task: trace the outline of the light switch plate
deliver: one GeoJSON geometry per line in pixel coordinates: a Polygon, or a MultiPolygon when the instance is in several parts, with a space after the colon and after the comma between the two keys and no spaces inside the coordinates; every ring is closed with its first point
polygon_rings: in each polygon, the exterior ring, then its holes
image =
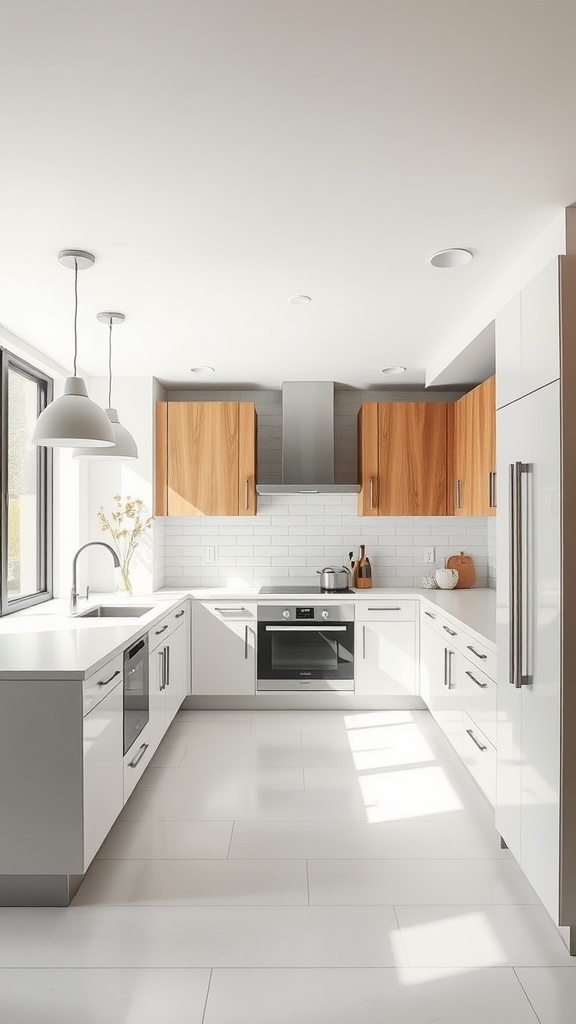
{"type": "Polygon", "coordinates": [[[205,550],[205,564],[214,564],[215,560],[215,546],[207,546],[205,550]]]}
{"type": "Polygon", "coordinates": [[[425,549],[424,550],[424,564],[433,564],[435,561],[435,547],[430,547],[425,549]]]}

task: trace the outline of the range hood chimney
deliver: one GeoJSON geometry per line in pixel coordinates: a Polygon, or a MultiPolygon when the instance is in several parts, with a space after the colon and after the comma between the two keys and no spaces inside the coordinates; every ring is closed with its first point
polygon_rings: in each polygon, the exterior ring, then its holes
{"type": "Polygon", "coordinates": [[[283,420],[282,451],[282,484],[257,484],[257,493],[264,494],[309,493],[359,493],[359,484],[334,484],[334,383],[330,381],[316,382],[284,382],[282,386],[282,416],[283,420]]]}

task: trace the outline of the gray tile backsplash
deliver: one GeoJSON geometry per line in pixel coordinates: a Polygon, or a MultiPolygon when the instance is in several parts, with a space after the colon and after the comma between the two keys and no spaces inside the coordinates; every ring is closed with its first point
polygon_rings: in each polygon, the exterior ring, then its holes
{"type": "Polygon", "coordinates": [[[154,538],[154,568],[159,579],[163,574],[165,586],[256,586],[274,584],[310,585],[316,582],[315,570],[348,563],[348,551],[353,550],[357,555],[359,543],[364,543],[372,565],[374,584],[378,586],[420,586],[420,576],[431,574],[450,555],[463,551],[473,558],[476,571],[476,586],[487,587],[489,582],[489,560],[486,517],[358,517],[356,495],[294,495],[259,496],[257,517],[196,517],[156,519],[154,538]],[[436,565],[424,565],[424,548],[435,547],[436,565]],[[215,547],[215,564],[206,564],[206,547],[215,547]]]}

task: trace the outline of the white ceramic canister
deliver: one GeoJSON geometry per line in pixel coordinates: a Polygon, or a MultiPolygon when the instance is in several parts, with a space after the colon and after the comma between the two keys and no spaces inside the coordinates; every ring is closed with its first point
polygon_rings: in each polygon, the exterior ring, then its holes
{"type": "Polygon", "coordinates": [[[440,568],[436,570],[435,577],[440,589],[454,589],[458,583],[459,575],[457,570],[453,569],[446,569],[440,568]]]}

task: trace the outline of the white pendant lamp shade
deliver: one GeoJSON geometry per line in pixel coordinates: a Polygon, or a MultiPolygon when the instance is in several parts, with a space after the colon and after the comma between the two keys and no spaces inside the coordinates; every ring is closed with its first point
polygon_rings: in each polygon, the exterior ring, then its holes
{"type": "Polygon", "coordinates": [[[66,378],[63,395],[48,405],[39,416],[32,437],[33,443],[47,447],[110,446],[114,444],[114,433],[110,422],[103,409],[90,400],[84,380],[76,375],[77,353],[78,271],[92,267],[95,261],[93,254],[82,250],[61,250],[57,257],[63,266],[74,270],[74,357],[73,376],[66,378]]]}
{"type": "Polygon", "coordinates": [[[98,321],[107,324],[109,328],[109,387],[108,398],[109,406],[106,411],[107,418],[114,435],[114,442],[112,446],[84,446],[76,448],[73,453],[73,458],[84,459],[104,459],[118,461],[133,460],[138,458],[137,447],[133,437],[125,427],[120,423],[117,410],[111,407],[112,381],[112,331],[113,325],[122,323],[125,319],[125,314],[117,312],[104,312],[96,314],[98,321]]]}
{"type": "Polygon", "coordinates": [[[44,409],[37,420],[32,439],[35,444],[53,447],[96,446],[112,446],[115,440],[113,428],[103,409],[89,399],[84,379],[77,377],[68,377],[65,382],[64,393],[44,409]]]}
{"type": "Polygon", "coordinates": [[[138,452],[136,442],[127,429],[119,422],[117,410],[113,409],[107,409],[106,414],[114,432],[114,442],[113,446],[76,448],[73,453],[73,458],[97,459],[103,459],[120,461],[138,459],[138,452]]]}

